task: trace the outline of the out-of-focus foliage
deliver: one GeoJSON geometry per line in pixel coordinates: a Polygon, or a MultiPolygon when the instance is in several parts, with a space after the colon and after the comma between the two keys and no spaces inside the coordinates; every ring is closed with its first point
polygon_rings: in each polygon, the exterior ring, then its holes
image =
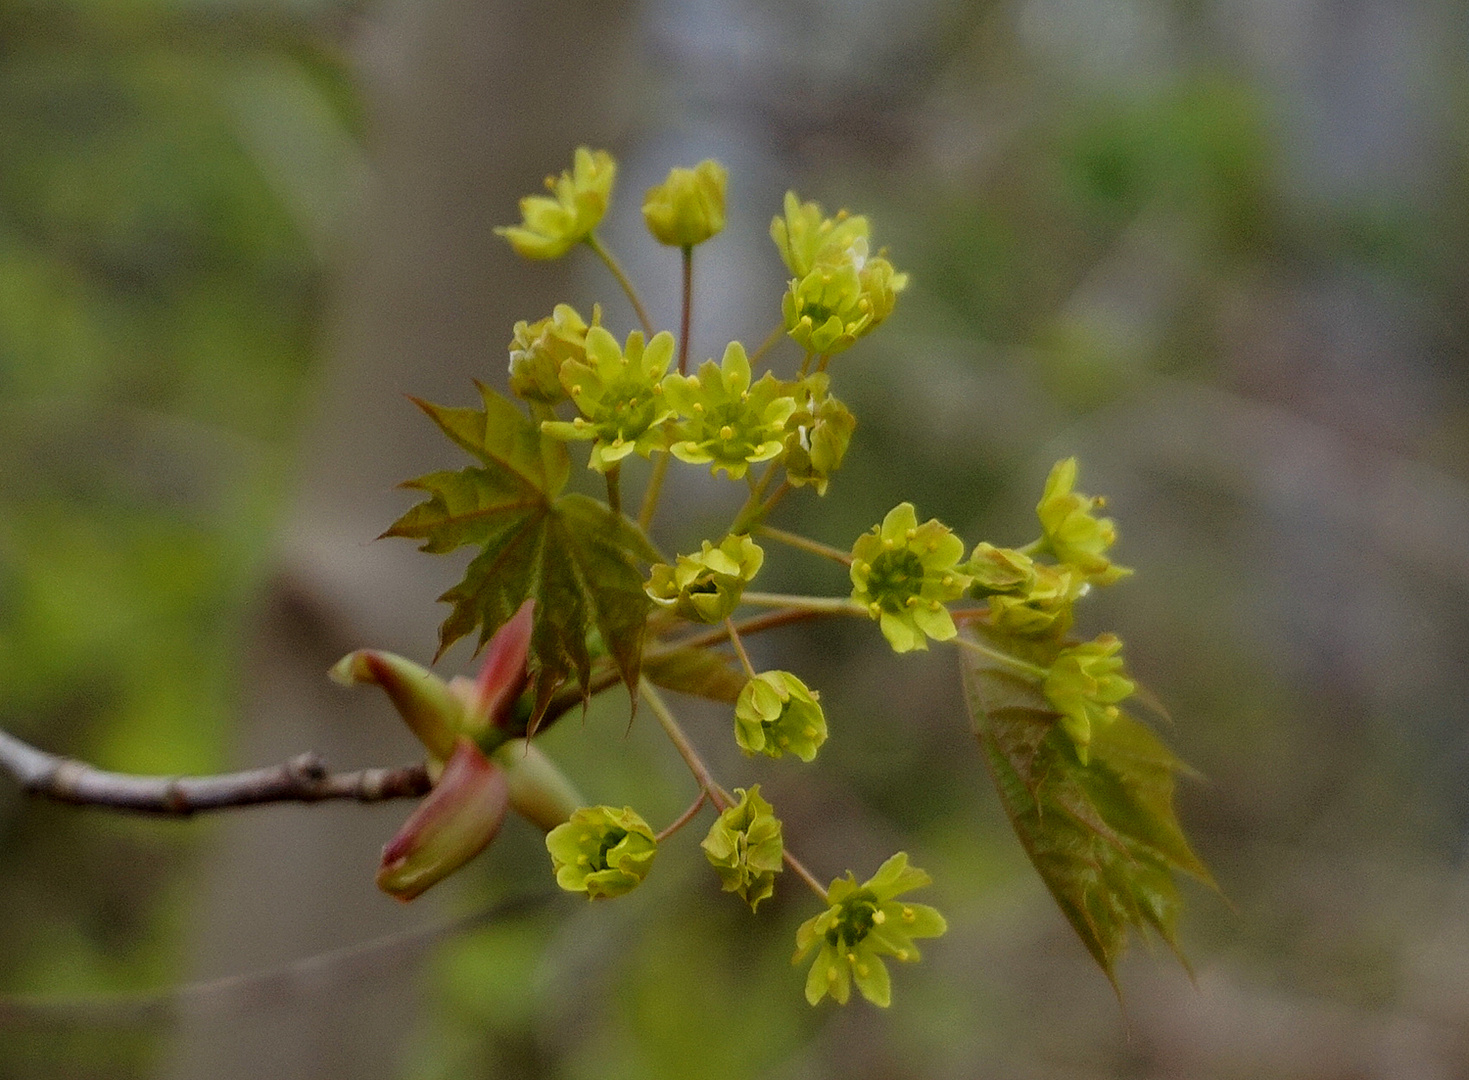
{"type": "MultiPolygon", "coordinates": [[[[312,352],[321,281],[316,245],[328,237],[345,202],[353,108],[317,10],[179,3],[94,3],[0,4],[0,725],[42,745],[116,768],[165,773],[217,769],[234,711],[244,603],[258,578],[312,352]]],[[[0,987],[11,992],[89,992],[171,982],[182,900],[172,873],[183,851],[178,830],[33,807],[0,804],[0,987]]],[[[135,1075],[151,1057],[151,1039],[73,1033],[62,1039],[0,1034],[0,1075],[135,1075]]]]}

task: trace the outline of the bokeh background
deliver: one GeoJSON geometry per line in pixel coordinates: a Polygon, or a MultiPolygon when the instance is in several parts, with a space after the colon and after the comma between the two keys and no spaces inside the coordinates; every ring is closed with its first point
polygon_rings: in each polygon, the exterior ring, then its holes
{"type": "MultiPolygon", "coordinates": [[[[27,801],[0,779],[0,1078],[925,1078],[1469,1078],[1469,367],[1468,16],[1445,0],[678,0],[516,3],[511,0],[0,0],[0,726],[47,748],[127,771],[201,772],[273,762],[312,747],[342,767],[411,760],[414,747],[381,699],[328,684],[329,663],[362,644],[430,656],[438,595],[459,566],[374,537],[411,501],[394,483],[455,459],[403,394],[468,403],[471,377],[501,382],[511,325],[567,299],[627,330],[631,313],[592,259],[521,264],[491,230],[581,143],[612,149],[623,166],[606,234],[666,326],[676,321],[676,258],[641,235],[639,193],[672,166],[716,155],[731,168],[730,226],[697,263],[696,356],[765,337],[784,282],[765,230],[785,188],[866,214],[912,283],[890,324],[836,364],[837,389],[861,419],[856,442],[828,497],[793,499],[779,522],[843,547],[904,497],[975,541],[1024,542],[1049,463],[1078,453],[1086,489],[1108,494],[1135,577],[1087,605],[1082,628],[1123,634],[1133,666],[1176,717],[1164,736],[1202,774],[1180,790],[1180,813],[1228,898],[1192,888],[1183,937],[1198,979],[1141,947],[1121,967],[1124,1009],[1071,934],[1012,838],[968,732],[950,653],[893,657],[869,626],[823,627],[758,645],[823,690],[834,736],[813,768],[745,762],[730,746],[727,715],[679,703],[727,783],[760,780],[818,873],[864,875],[900,847],[931,872],[952,931],[896,975],[894,1008],[807,1008],[787,954],[810,899],[790,886],[752,918],[704,868],[695,827],[677,836],[644,889],[612,905],[537,899],[549,881],[539,837],[514,824],[473,868],[406,909],[371,887],[377,852],[407,807],[270,808],[189,823],[141,821],[27,801]]],[[[612,696],[546,741],[591,797],[671,820],[693,788],[655,728],[612,696]]],[[[724,518],[723,495],[689,471],[672,493],[692,509],[661,536],[673,548],[724,518]]],[[[769,588],[842,591],[841,576],[786,555],[769,563],[769,588]]]]}

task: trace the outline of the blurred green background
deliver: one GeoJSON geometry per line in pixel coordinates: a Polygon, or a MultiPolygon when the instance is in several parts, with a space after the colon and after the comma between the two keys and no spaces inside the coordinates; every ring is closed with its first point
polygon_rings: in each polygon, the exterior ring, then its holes
{"type": "MultiPolygon", "coordinates": [[[[893,657],[869,626],[828,626],[756,644],[823,692],[834,736],[813,768],[744,761],[719,710],[678,703],[726,784],[760,781],[817,874],[867,873],[898,848],[932,873],[952,931],[896,973],[893,1009],[806,1007],[788,952],[808,899],[787,887],[755,917],[717,890],[690,829],[671,841],[648,885],[616,904],[549,903],[448,932],[454,920],[550,883],[540,838],[515,823],[468,872],[406,909],[372,889],[376,853],[408,808],[273,808],[189,823],[140,821],[33,802],[0,780],[0,1077],[1032,1078],[1469,1078],[1469,483],[1465,13],[1455,3],[1320,0],[793,0],[778,7],[724,0],[518,4],[502,0],[0,0],[0,726],[48,749],[136,772],[197,772],[270,763],[312,747],[341,767],[408,761],[414,749],[383,701],[326,684],[329,663],[364,644],[431,656],[437,596],[458,567],[374,537],[410,502],[392,484],[457,459],[402,394],[464,404],[474,377],[501,383],[511,324],[567,299],[625,332],[631,313],[592,260],[520,264],[491,230],[582,142],[617,153],[620,196],[604,230],[665,326],[676,321],[677,259],[642,236],[637,196],[671,166],[717,155],[731,168],[730,225],[696,266],[695,355],[766,335],[784,282],[765,229],[785,190],[864,213],[912,282],[890,323],[833,367],[861,427],[828,497],[792,499],[778,523],[843,547],[905,497],[974,541],[1023,542],[1050,462],[1079,454],[1085,490],[1106,492],[1134,578],[1085,605],[1082,630],[1124,635],[1133,667],[1176,717],[1163,735],[1202,775],[1180,790],[1181,816],[1228,898],[1193,888],[1183,934],[1198,980],[1142,948],[1122,966],[1125,1013],[1055,909],[1010,833],[967,729],[951,654],[893,657]]],[[[612,696],[546,739],[591,798],[671,821],[693,786],[657,730],[612,696]]],[[[724,519],[726,496],[687,469],[668,494],[692,508],[660,537],[677,549],[724,519]]],[[[780,554],[761,578],[771,590],[843,591],[842,576],[780,554]]]]}

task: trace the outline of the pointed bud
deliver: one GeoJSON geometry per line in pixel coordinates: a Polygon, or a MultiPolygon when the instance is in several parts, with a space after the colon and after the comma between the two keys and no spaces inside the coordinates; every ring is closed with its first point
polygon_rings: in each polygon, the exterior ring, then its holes
{"type": "Polygon", "coordinates": [[[514,616],[497,630],[488,643],[480,671],[472,684],[459,683],[453,688],[467,696],[463,732],[478,740],[492,728],[505,728],[511,720],[516,702],[528,683],[527,661],[533,629],[534,600],[527,599],[514,616]]]}
{"type": "Polygon", "coordinates": [[[549,831],[566,822],[576,810],[585,804],[578,792],[550,758],[534,745],[523,739],[517,739],[506,743],[493,753],[492,758],[505,772],[508,780],[510,805],[520,815],[543,830],[549,831]]]}
{"type": "Polygon", "coordinates": [[[469,738],[459,738],[437,784],[384,849],[376,883],[384,891],[402,901],[410,901],[476,856],[497,834],[509,805],[509,787],[504,770],[489,760],[469,738]]]}
{"type": "Polygon", "coordinates": [[[427,669],[396,654],[374,650],[360,650],[346,656],[331,669],[330,676],[343,685],[375,683],[384,689],[403,718],[434,759],[444,761],[452,754],[465,718],[466,705],[446,682],[427,669]]]}

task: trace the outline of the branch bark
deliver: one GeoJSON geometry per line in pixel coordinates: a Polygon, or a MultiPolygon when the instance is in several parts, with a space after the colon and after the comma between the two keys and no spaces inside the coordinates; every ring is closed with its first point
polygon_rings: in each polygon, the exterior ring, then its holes
{"type": "Polygon", "coordinates": [[[218,775],[191,777],[142,776],[103,771],[79,761],[48,753],[0,730],[0,770],[12,774],[27,793],[65,803],[167,817],[187,817],[200,812],[282,802],[312,803],[330,800],[353,800],[366,803],[422,796],[433,787],[422,763],[389,768],[373,768],[349,772],[332,772],[318,755],[309,751],[276,766],[218,775]]]}

